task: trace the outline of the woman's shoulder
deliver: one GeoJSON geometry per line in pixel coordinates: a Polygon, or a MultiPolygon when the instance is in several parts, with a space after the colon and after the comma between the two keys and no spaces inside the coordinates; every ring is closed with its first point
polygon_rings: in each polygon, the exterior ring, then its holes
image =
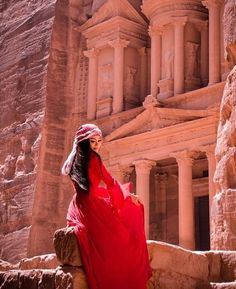
{"type": "Polygon", "coordinates": [[[101,160],[101,157],[95,152],[91,150],[90,152],[89,159],[90,161],[95,162],[99,162],[100,164],[101,160]]]}

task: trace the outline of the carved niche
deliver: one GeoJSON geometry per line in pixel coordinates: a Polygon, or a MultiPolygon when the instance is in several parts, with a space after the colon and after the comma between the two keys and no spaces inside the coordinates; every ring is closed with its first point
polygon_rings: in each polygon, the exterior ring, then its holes
{"type": "Polygon", "coordinates": [[[136,106],[138,102],[137,96],[136,93],[136,83],[137,69],[134,67],[130,66],[126,66],[125,70],[124,89],[125,105],[125,109],[129,109],[136,106]]]}
{"type": "Polygon", "coordinates": [[[185,51],[185,91],[189,91],[197,89],[201,86],[200,73],[200,44],[188,41],[186,42],[185,51]]]}

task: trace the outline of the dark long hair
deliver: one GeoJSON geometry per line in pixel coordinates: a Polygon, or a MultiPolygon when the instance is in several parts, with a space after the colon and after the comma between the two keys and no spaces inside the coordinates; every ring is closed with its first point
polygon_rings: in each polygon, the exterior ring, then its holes
{"type": "Polygon", "coordinates": [[[89,189],[88,171],[88,167],[89,157],[91,149],[90,148],[89,139],[87,139],[78,143],[77,151],[71,170],[70,174],[69,174],[72,180],[73,181],[81,188],[84,193],[88,193],[89,189]]]}

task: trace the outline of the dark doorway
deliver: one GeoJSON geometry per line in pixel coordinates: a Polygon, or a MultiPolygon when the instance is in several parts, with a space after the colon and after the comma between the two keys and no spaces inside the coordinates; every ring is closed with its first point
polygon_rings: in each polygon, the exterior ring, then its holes
{"type": "Polygon", "coordinates": [[[209,250],[210,248],[210,239],[209,218],[209,197],[207,196],[202,196],[200,197],[196,197],[195,200],[195,232],[196,250],[209,250]]]}

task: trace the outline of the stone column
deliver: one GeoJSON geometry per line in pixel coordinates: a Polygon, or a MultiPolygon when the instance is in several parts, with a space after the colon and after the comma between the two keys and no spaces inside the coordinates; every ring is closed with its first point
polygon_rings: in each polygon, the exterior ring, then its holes
{"type": "Polygon", "coordinates": [[[201,30],[201,57],[200,55],[201,61],[200,67],[201,75],[201,79],[204,86],[206,86],[208,83],[209,67],[208,69],[209,63],[209,50],[208,46],[209,41],[208,32],[208,22],[206,22],[202,25],[201,30]]]}
{"type": "Polygon", "coordinates": [[[184,93],[184,83],[185,79],[184,62],[184,52],[185,54],[184,47],[184,28],[187,21],[187,17],[174,17],[174,43],[175,41],[174,48],[174,95],[184,93]]]}
{"type": "Polygon", "coordinates": [[[150,196],[150,172],[152,167],[156,164],[154,161],[148,160],[138,160],[134,162],[136,173],[136,193],[138,196],[141,202],[143,203],[145,211],[145,227],[146,237],[148,240],[149,236],[149,216],[150,196]]]}
{"type": "Polygon", "coordinates": [[[195,248],[195,235],[194,212],[194,204],[192,190],[192,157],[190,153],[186,151],[184,151],[175,155],[178,165],[179,187],[179,245],[184,248],[192,250],[196,249],[195,248]]]}
{"type": "Polygon", "coordinates": [[[123,111],[123,105],[124,107],[123,98],[123,93],[124,73],[124,49],[129,43],[130,42],[124,39],[118,38],[116,39],[107,43],[114,48],[114,58],[113,83],[113,106],[112,104],[113,112],[111,113],[118,113],[122,111],[123,111]]]}
{"type": "Polygon", "coordinates": [[[215,145],[213,144],[211,145],[205,146],[204,149],[205,150],[208,161],[208,173],[209,191],[209,216],[211,216],[211,212],[212,200],[216,192],[214,181],[214,176],[216,168],[215,149],[215,145]]]}
{"type": "Polygon", "coordinates": [[[98,50],[94,48],[91,49],[86,51],[84,51],[84,55],[89,58],[89,62],[88,89],[87,109],[87,119],[90,120],[94,120],[96,117],[96,110],[97,90],[97,84],[98,64],[97,58],[98,52],[98,50]]]}
{"type": "Polygon", "coordinates": [[[151,96],[152,94],[155,98],[157,95],[158,91],[158,87],[157,85],[159,81],[161,78],[161,32],[160,28],[155,27],[150,27],[149,30],[149,34],[151,38],[151,96]]]}
{"type": "Polygon", "coordinates": [[[205,0],[207,1],[202,1],[203,5],[207,7],[209,11],[209,85],[216,83],[221,81],[220,68],[220,24],[221,26],[220,19],[220,9],[222,1],[223,0],[205,0]]]}
{"type": "Polygon", "coordinates": [[[141,102],[143,102],[147,94],[147,62],[146,49],[147,48],[143,47],[139,49],[138,50],[140,57],[140,98],[141,102]]]}

